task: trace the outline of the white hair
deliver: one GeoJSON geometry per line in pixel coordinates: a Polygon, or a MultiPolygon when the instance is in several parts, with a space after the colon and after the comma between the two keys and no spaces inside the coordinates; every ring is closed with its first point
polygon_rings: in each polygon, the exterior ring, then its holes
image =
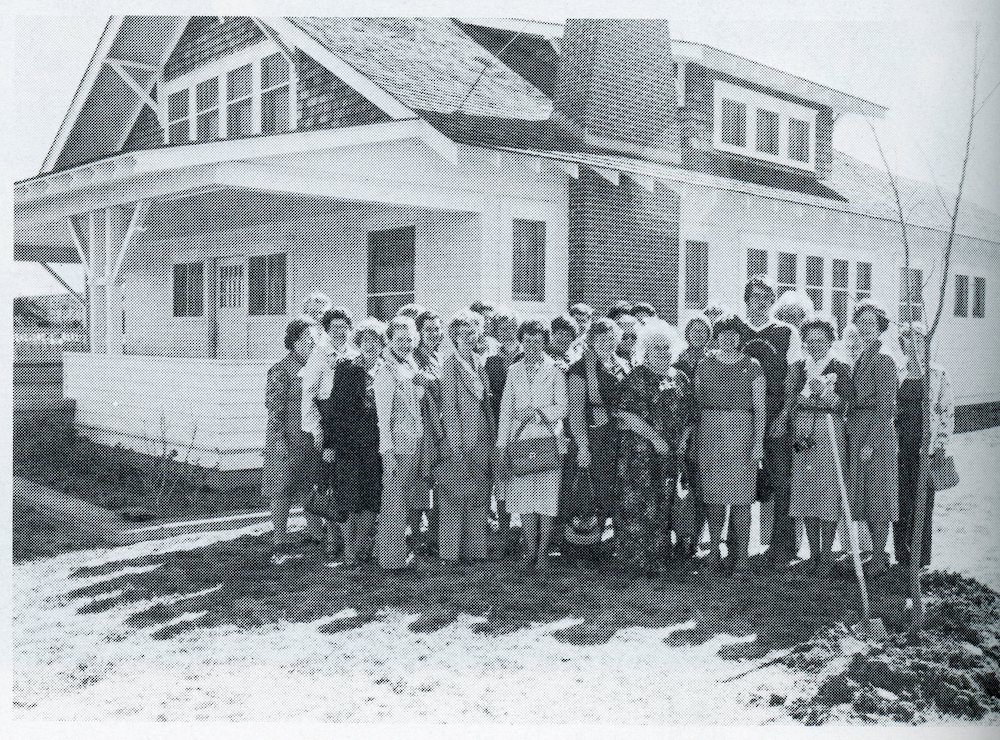
{"type": "Polygon", "coordinates": [[[816,309],[811,298],[805,291],[799,290],[790,290],[781,294],[776,300],[771,309],[770,315],[772,319],[782,321],[781,315],[793,308],[802,312],[804,318],[815,313],[816,309]]]}
{"type": "Polygon", "coordinates": [[[643,363],[648,347],[655,346],[668,346],[673,360],[684,350],[686,344],[680,333],[671,325],[662,319],[652,318],[643,325],[637,326],[637,341],[635,351],[636,363],[643,363]]]}

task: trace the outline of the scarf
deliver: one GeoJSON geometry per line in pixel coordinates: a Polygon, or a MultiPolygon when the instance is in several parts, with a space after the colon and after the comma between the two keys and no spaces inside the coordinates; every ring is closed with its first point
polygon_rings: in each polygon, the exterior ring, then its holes
{"type": "Polygon", "coordinates": [[[825,370],[833,358],[832,347],[820,360],[814,360],[812,356],[806,353],[804,360],[805,366],[805,384],[802,391],[803,396],[808,397],[811,395],[809,388],[809,382],[814,379],[822,379],[825,370]]]}

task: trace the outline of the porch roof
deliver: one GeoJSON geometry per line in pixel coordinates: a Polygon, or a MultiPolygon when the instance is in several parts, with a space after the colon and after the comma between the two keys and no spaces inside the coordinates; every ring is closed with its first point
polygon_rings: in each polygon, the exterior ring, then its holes
{"type": "Polygon", "coordinates": [[[16,182],[14,189],[14,256],[16,260],[64,263],[81,261],[65,218],[91,210],[147,200],[166,199],[213,190],[233,184],[228,165],[244,167],[264,159],[328,150],[364,146],[379,146],[395,142],[418,141],[453,165],[458,162],[458,146],[422,119],[414,118],[338,129],[292,132],[284,134],[165,147],[110,156],[60,172],[46,174],[16,182]]]}

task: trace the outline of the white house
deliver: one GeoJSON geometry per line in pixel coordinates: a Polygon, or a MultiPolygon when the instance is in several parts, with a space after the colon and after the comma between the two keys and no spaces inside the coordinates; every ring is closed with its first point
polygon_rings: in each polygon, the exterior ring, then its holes
{"type": "MultiPolygon", "coordinates": [[[[857,299],[873,296],[893,312],[922,310],[900,293],[902,249],[886,176],[831,148],[833,124],[841,115],[882,116],[883,106],[704,45],[671,39],[666,21],[587,19],[561,25],[499,19],[112,17],[40,173],[15,185],[15,259],[84,263],[92,351],[65,355],[65,394],[76,401],[77,426],[93,440],[152,453],[164,438],[174,448],[192,447],[199,464],[231,471],[259,468],[264,426],[263,389],[266,366],[281,354],[282,328],[309,291],[322,290],[356,314],[388,315],[413,300],[448,314],[480,297],[513,306],[523,314],[552,315],[581,300],[602,309],[618,298],[649,300],[670,321],[681,322],[714,298],[738,306],[747,274],[766,271],[783,287],[801,287],[843,324],[857,299]]],[[[988,414],[1000,409],[996,290],[1000,282],[1000,217],[968,205],[961,220],[939,352],[952,372],[959,403],[988,414]]],[[[932,187],[904,182],[917,270],[933,277],[949,225],[932,187]]]]}

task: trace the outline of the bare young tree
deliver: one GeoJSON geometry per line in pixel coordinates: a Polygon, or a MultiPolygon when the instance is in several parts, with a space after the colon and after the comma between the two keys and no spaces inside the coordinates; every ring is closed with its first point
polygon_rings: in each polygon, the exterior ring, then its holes
{"type": "MultiPolygon", "coordinates": [[[[922,446],[920,451],[918,478],[916,486],[908,574],[912,604],[911,615],[911,630],[916,633],[921,629],[924,611],[921,584],[921,565],[923,552],[923,532],[927,511],[931,461],[930,418],[931,410],[930,387],[930,362],[936,333],[942,317],[947,287],[951,272],[951,261],[970,157],[976,118],[995,89],[980,102],[978,95],[978,86],[982,66],[978,50],[979,31],[977,27],[973,49],[972,89],[965,143],[957,190],[954,195],[953,205],[949,205],[936,179],[932,177],[940,202],[950,221],[949,229],[943,249],[942,270],[937,287],[937,303],[933,318],[927,325],[922,357],[917,357],[914,341],[909,344],[910,359],[922,369],[922,446]]],[[[869,123],[893,193],[904,253],[904,280],[903,293],[907,310],[901,322],[911,334],[914,318],[911,303],[916,302],[921,308],[921,313],[927,317],[923,295],[923,286],[911,268],[911,251],[907,228],[907,219],[899,189],[899,180],[890,165],[877,133],[869,123]]]]}

